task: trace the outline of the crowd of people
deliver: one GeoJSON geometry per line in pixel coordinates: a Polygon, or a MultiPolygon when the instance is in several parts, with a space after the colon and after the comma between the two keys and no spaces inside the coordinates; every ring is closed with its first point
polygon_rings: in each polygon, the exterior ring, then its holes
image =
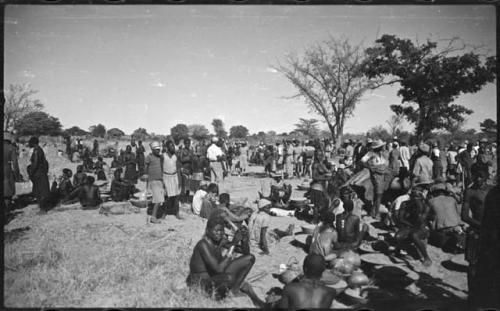
{"type": "MultiPolygon", "coordinates": [[[[258,306],[269,306],[258,297],[245,279],[256,260],[249,245],[253,240],[265,255],[271,253],[268,246],[270,218],[281,211],[293,210],[292,215],[316,225],[307,244],[309,254],[304,261],[304,276],[280,291],[281,300],[272,306],[291,307],[328,307],[335,295],[329,288],[322,288],[320,281],[328,258],[349,250],[356,251],[368,234],[368,216],[393,231],[396,242],[394,255],[403,256],[405,244],[414,245],[425,267],[433,263],[427,251],[428,242],[454,254],[464,253],[468,263],[469,297],[476,302],[491,298],[485,297],[480,283],[492,278],[481,264],[498,269],[493,263],[499,253],[491,252],[483,256],[486,247],[498,244],[498,235],[492,234],[494,219],[498,219],[496,175],[497,145],[484,139],[477,142],[463,142],[440,146],[439,141],[423,141],[411,144],[396,137],[390,142],[367,138],[364,142],[347,140],[337,149],[328,141],[285,141],[267,146],[263,143],[253,146],[238,141],[231,143],[213,136],[208,145],[201,141],[193,146],[189,138],[175,142],[171,140],[150,143],[148,155],[141,141],[133,141],[123,150],[114,150],[113,159],[109,167],[100,154],[98,141],[94,141],[92,151],[79,141],[72,147],[70,138],[66,140],[66,153],[71,161],[82,161],[75,174],[68,168],[63,169],[61,176],[50,185],[48,175],[49,164],[36,136],[29,140],[31,155],[27,173],[33,185],[33,194],[44,213],[57,204],[81,203],[82,208],[97,208],[103,201],[100,188],[110,182],[110,201],[126,201],[139,191],[136,187],[138,180],[144,181],[151,195],[150,222],[159,225],[168,213],[182,219],[179,207],[181,203],[191,204],[192,213],[206,219],[206,233],[193,250],[187,282],[189,286],[199,286],[218,300],[243,290],[258,306]],[[256,211],[243,202],[232,202],[229,193],[219,193],[219,183],[230,175],[241,175],[248,171],[249,163],[262,165],[267,176],[273,179],[268,196],[260,193],[256,211]],[[303,179],[308,205],[291,199],[292,189],[287,179],[303,179]]],[[[20,173],[17,161],[18,148],[11,133],[4,132],[4,202],[7,208],[15,197],[15,182],[20,173]]],[[[281,236],[292,235],[295,227],[291,226],[281,232],[281,236]]]]}

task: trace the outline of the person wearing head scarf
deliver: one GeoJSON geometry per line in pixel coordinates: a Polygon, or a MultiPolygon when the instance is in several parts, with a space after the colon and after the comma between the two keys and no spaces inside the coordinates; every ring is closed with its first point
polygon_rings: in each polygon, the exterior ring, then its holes
{"type": "Polygon", "coordinates": [[[224,221],[222,217],[210,217],[207,221],[205,234],[202,238],[196,245],[193,250],[189,265],[189,273],[186,282],[189,287],[199,286],[207,293],[214,296],[216,300],[224,299],[231,292],[236,295],[239,291],[246,291],[249,285],[244,282],[246,277],[249,273],[255,262],[255,256],[251,254],[246,254],[234,259],[232,257],[232,249],[224,256],[222,253],[222,249],[238,243],[236,234],[232,242],[228,242],[224,233],[224,221]]]}
{"type": "Polygon", "coordinates": [[[30,161],[31,162],[29,166],[28,174],[33,184],[33,188],[32,192],[36,198],[40,208],[40,212],[45,212],[49,209],[45,202],[49,195],[50,191],[50,186],[48,176],[49,164],[45,157],[45,154],[43,150],[39,145],[39,141],[37,137],[31,137],[29,141],[29,147],[33,149],[30,161]]]}

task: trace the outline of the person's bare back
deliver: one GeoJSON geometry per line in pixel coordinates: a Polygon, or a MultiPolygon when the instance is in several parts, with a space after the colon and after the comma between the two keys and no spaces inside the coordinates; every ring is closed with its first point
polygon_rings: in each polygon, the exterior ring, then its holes
{"type": "Polygon", "coordinates": [[[307,278],[298,282],[289,284],[284,288],[280,308],[295,309],[308,308],[306,309],[315,308],[330,308],[332,302],[336,295],[336,291],[332,288],[325,286],[324,283],[318,280],[312,280],[307,278]]]}

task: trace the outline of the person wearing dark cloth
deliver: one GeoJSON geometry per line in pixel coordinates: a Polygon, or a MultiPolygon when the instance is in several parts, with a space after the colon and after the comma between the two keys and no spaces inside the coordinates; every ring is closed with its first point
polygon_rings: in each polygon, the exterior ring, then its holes
{"type": "Polygon", "coordinates": [[[388,166],[390,176],[388,177],[390,182],[397,176],[399,175],[401,165],[399,160],[400,156],[399,146],[397,141],[392,142],[392,148],[389,153],[388,166]]]}
{"type": "Polygon", "coordinates": [[[113,158],[112,162],[111,163],[111,168],[118,168],[122,167],[122,162],[121,164],[120,157],[117,155],[116,154],[113,158]]]}
{"type": "Polygon", "coordinates": [[[200,286],[207,293],[214,296],[216,300],[224,299],[230,291],[235,295],[241,290],[247,290],[248,286],[244,282],[255,262],[255,257],[251,254],[245,254],[233,260],[231,249],[225,257],[222,254],[222,248],[239,243],[237,234],[230,244],[224,237],[224,220],[220,217],[211,217],[207,222],[205,234],[199,242],[195,246],[190,260],[189,269],[190,270],[186,282],[189,287],[200,286]]]}
{"type": "Polygon", "coordinates": [[[330,183],[329,183],[327,191],[330,198],[331,199],[338,198],[340,195],[340,188],[348,181],[349,177],[345,171],[345,165],[341,163],[333,175],[333,177],[330,183]]]}
{"type": "Polygon", "coordinates": [[[69,135],[65,137],[65,142],[66,150],[65,150],[69,160],[72,162],[73,162],[72,157],[71,139],[71,137],[69,135]]]}
{"type": "Polygon", "coordinates": [[[99,156],[99,144],[97,140],[98,139],[94,139],[93,143],[92,156],[95,157],[99,156]]]}
{"type": "Polygon", "coordinates": [[[139,140],[136,149],[136,159],[137,163],[138,171],[139,176],[142,176],[145,172],[145,149],[143,145],[141,140],[139,140]]]}
{"type": "Polygon", "coordinates": [[[134,184],[138,183],[137,182],[136,158],[134,154],[133,152],[132,154],[132,147],[129,145],[127,145],[125,152],[123,156],[123,164],[125,167],[125,174],[124,179],[134,184]]]}
{"type": "Polygon", "coordinates": [[[207,193],[202,199],[202,203],[200,211],[200,217],[207,219],[210,215],[216,208],[217,207],[216,203],[216,199],[218,194],[218,188],[217,184],[213,183],[212,183],[208,185],[207,189],[207,193]]]}
{"type": "Polygon", "coordinates": [[[63,174],[60,182],[58,186],[58,191],[62,202],[66,202],[71,194],[75,188],[74,188],[72,183],[71,182],[72,172],[69,168],[64,168],[63,170],[63,174]]]}
{"type": "Polygon", "coordinates": [[[473,184],[465,190],[461,214],[462,220],[469,225],[466,232],[465,259],[469,262],[468,273],[468,287],[470,292],[475,290],[473,281],[476,276],[478,255],[479,237],[481,229],[481,221],[483,220],[484,206],[485,198],[487,194],[493,187],[486,184],[487,176],[488,175],[482,170],[473,172],[473,184]]]}
{"type": "Polygon", "coordinates": [[[8,208],[10,208],[12,199],[16,194],[15,183],[16,179],[15,172],[15,167],[18,160],[16,151],[12,143],[13,143],[14,139],[12,134],[8,132],[4,132],[3,145],[3,198],[5,206],[4,213],[6,213],[8,208]]]}
{"type": "Polygon", "coordinates": [[[335,221],[338,237],[338,241],[335,245],[335,249],[340,250],[352,249],[353,250],[357,249],[368,232],[368,227],[366,224],[362,224],[359,216],[353,214],[354,204],[352,200],[348,199],[343,201],[344,212],[338,215],[335,221]]]}
{"type": "Polygon", "coordinates": [[[102,202],[100,195],[99,188],[94,184],[95,180],[93,176],[88,176],[84,179],[84,183],[82,186],[75,189],[73,191],[68,198],[68,202],[76,198],[77,198],[81,205],[84,210],[89,209],[95,209],[99,208],[99,207],[102,202]]]}
{"type": "Polygon", "coordinates": [[[94,164],[94,166],[95,174],[97,175],[97,179],[100,180],[106,180],[106,175],[104,171],[104,166],[105,168],[106,164],[103,160],[103,158],[99,156],[94,164]]]}
{"type": "Polygon", "coordinates": [[[315,308],[328,309],[330,308],[333,300],[337,294],[336,290],[327,286],[320,280],[326,268],[326,264],[324,259],[322,256],[315,254],[308,254],[304,260],[303,266],[304,276],[299,282],[291,282],[284,287],[279,308],[292,310],[301,309],[311,309],[315,308]]]}
{"type": "Polygon", "coordinates": [[[425,240],[429,237],[429,233],[425,226],[429,212],[429,208],[425,201],[425,200],[422,190],[417,187],[412,188],[410,195],[410,200],[402,203],[400,208],[396,212],[394,219],[398,228],[395,237],[397,244],[394,252],[396,256],[400,256],[400,251],[405,241],[410,241],[414,243],[419,253],[423,260],[423,265],[429,267],[432,262],[428,255],[425,240]]]}
{"type": "Polygon", "coordinates": [[[456,160],[460,163],[462,170],[463,177],[464,187],[468,187],[470,184],[472,179],[471,168],[474,163],[474,159],[473,161],[471,154],[473,149],[473,147],[472,143],[471,143],[467,145],[466,150],[465,150],[461,152],[457,155],[456,160]]]}
{"type": "Polygon", "coordinates": [[[440,150],[438,142],[437,141],[432,144],[431,157],[430,157],[433,163],[433,176],[432,174],[433,179],[443,176],[444,167],[441,159],[443,152],[444,151],[440,150]]]}
{"type": "Polygon", "coordinates": [[[500,218],[500,210],[497,203],[500,202],[500,187],[498,185],[489,190],[484,200],[484,208],[479,239],[477,262],[477,270],[474,279],[471,281],[474,285],[468,296],[470,302],[473,308],[482,310],[491,309],[500,310],[500,273],[500,232],[499,228],[500,218]]]}
{"type": "Polygon", "coordinates": [[[37,137],[31,137],[29,141],[29,147],[34,149],[30,161],[31,163],[28,172],[29,177],[33,184],[33,188],[32,192],[36,198],[42,213],[47,211],[45,204],[45,200],[49,195],[50,191],[50,187],[48,177],[49,164],[46,159],[43,149],[39,145],[39,141],[37,137]]]}
{"type": "Polygon", "coordinates": [[[272,163],[274,160],[273,146],[267,146],[264,151],[264,169],[266,174],[270,175],[272,172],[272,163]]]}
{"type": "Polygon", "coordinates": [[[83,165],[78,165],[76,171],[75,175],[73,177],[73,185],[76,189],[77,188],[82,185],[83,185],[84,178],[87,176],[83,171],[84,169],[83,165]]]}
{"type": "Polygon", "coordinates": [[[463,242],[463,238],[460,215],[457,203],[453,197],[449,195],[446,188],[446,184],[441,182],[432,186],[430,190],[432,197],[428,201],[432,219],[431,230],[429,239],[432,244],[443,249],[444,251],[457,252],[462,248],[463,242]]]}
{"type": "Polygon", "coordinates": [[[133,185],[129,182],[121,178],[122,168],[117,168],[114,173],[114,177],[111,183],[110,191],[111,199],[116,202],[126,201],[130,198],[133,193],[133,185]]]}
{"type": "Polygon", "coordinates": [[[158,220],[160,206],[164,203],[165,197],[165,191],[163,181],[163,157],[160,153],[161,149],[161,146],[159,142],[152,142],[150,145],[152,152],[146,157],[145,162],[145,171],[148,177],[148,187],[152,193],[152,198],[153,208],[150,221],[152,223],[160,223],[160,220],[158,220]]]}
{"type": "Polygon", "coordinates": [[[181,164],[181,200],[185,202],[189,202],[189,195],[191,188],[191,182],[193,171],[193,166],[194,154],[191,148],[191,141],[187,137],[184,141],[184,147],[179,150],[178,154],[179,160],[181,164]]]}
{"type": "Polygon", "coordinates": [[[86,172],[90,172],[92,171],[94,167],[93,166],[94,164],[91,157],[90,151],[88,147],[86,147],[83,149],[83,153],[82,157],[84,170],[86,172]]]}
{"type": "Polygon", "coordinates": [[[329,208],[330,202],[326,194],[322,185],[318,183],[313,183],[307,195],[309,199],[313,205],[313,212],[312,223],[316,225],[319,221],[320,216],[323,212],[329,208]]]}
{"type": "Polygon", "coordinates": [[[364,168],[362,164],[361,165],[361,160],[363,157],[368,151],[368,149],[363,144],[361,141],[358,141],[358,143],[355,148],[353,154],[354,168],[354,172],[357,172],[364,168]]]}
{"type": "Polygon", "coordinates": [[[328,181],[331,179],[332,175],[328,162],[325,159],[323,150],[317,149],[315,152],[315,159],[312,165],[312,177],[313,183],[320,183],[324,189],[327,189],[328,181]]]}

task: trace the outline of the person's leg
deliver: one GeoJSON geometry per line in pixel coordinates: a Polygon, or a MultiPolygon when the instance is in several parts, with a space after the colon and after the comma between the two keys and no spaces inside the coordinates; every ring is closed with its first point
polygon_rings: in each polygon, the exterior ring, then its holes
{"type": "Polygon", "coordinates": [[[173,197],[172,198],[172,204],[173,212],[177,219],[181,220],[185,219],[184,218],[180,216],[179,201],[180,196],[178,195],[173,197]]]}
{"type": "Polygon", "coordinates": [[[425,232],[421,229],[417,229],[419,230],[413,230],[413,231],[410,236],[411,240],[414,242],[417,249],[422,256],[423,258],[423,264],[426,266],[430,266],[431,262],[431,260],[427,252],[426,245],[424,242],[424,240],[427,236],[425,232]]]}
{"type": "Polygon", "coordinates": [[[404,242],[405,241],[408,239],[410,233],[410,229],[406,228],[403,228],[396,232],[396,233],[394,237],[396,241],[396,246],[394,252],[394,253],[396,256],[400,255],[400,252],[404,242]]]}
{"type": "Polygon", "coordinates": [[[249,255],[244,255],[232,261],[225,270],[224,272],[232,276],[232,284],[231,289],[233,293],[236,293],[240,288],[244,280],[250,271],[253,266],[255,262],[255,256],[251,254],[247,254],[249,255]]]}

